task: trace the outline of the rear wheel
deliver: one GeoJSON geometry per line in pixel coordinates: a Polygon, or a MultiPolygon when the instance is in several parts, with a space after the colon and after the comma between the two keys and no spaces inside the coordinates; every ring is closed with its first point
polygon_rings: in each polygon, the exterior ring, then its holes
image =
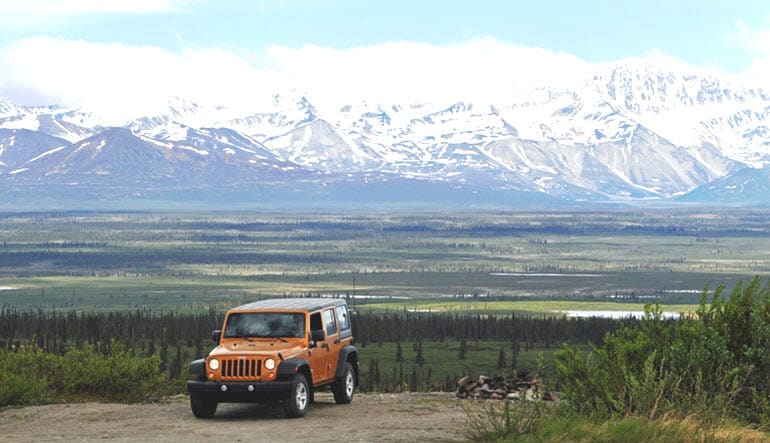
{"type": "Polygon", "coordinates": [[[351,362],[346,362],[344,368],[342,376],[337,378],[332,387],[332,391],[334,395],[335,402],[339,404],[346,404],[351,403],[354,395],[355,387],[355,376],[351,362]]]}
{"type": "Polygon", "coordinates": [[[213,417],[217,408],[217,402],[209,399],[202,395],[195,393],[190,393],[190,401],[192,412],[196,418],[207,419],[213,417]]]}
{"type": "Polygon", "coordinates": [[[311,395],[306,378],[301,374],[297,374],[293,382],[291,391],[288,396],[284,399],[284,410],[287,417],[292,418],[304,417],[311,395]]]}

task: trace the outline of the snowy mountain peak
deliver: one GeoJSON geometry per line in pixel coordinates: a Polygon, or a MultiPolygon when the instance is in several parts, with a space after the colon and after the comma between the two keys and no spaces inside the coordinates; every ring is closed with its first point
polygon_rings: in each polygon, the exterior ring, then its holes
{"type": "Polygon", "coordinates": [[[231,184],[255,183],[268,178],[285,184],[283,177],[302,174],[303,180],[368,178],[416,180],[448,186],[473,186],[503,192],[535,192],[566,199],[627,201],[672,198],[739,171],[747,165],[760,166],[770,161],[770,97],[759,89],[741,87],[716,76],[644,64],[626,63],[603,68],[579,87],[569,89],[539,88],[501,95],[495,103],[468,100],[442,103],[386,103],[364,100],[330,108],[315,105],[312,95],[294,89],[276,94],[267,103],[245,112],[220,106],[205,105],[180,97],[160,98],[146,110],[106,115],[90,108],[24,107],[0,101],[0,181],[47,183],[52,179],[79,183],[119,178],[140,183],[150,180],[174,182],[177,187],[200,179],[231,184]]]}

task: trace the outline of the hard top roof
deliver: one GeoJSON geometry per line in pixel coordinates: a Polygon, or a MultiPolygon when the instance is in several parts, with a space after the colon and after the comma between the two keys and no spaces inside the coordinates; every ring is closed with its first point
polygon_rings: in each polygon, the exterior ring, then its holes
{"type": "Polygon", "coordinates": [[[242,305],[231,309],[235,311],[246,310],[277,310],[288,309],[312,311],[333,306],[346,305],[345,299],[331,298],[285,298],[283,299],[266,299],[242,305]]]}

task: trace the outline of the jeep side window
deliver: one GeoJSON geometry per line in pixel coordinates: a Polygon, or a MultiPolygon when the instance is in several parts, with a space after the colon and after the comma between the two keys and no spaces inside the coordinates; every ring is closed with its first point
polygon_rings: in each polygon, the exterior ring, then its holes
{"type": "Polygon", "coordinates": [[[334,309],[328,309],[324,311],[324,321],[326,325],[326,332],[327,336],[331,336],[337,332],[337,329],[334,316],[334,309]]]}
{"type": "Polygon", "coordinates": [[[319,330],[323,330],[323,327],[322,320],[320,312],[315,312],[317,313],[312,313],[310,316],[310,330],[312,331],[319,330]]]}
{"type": "Polygon", "coordinates": [[[350,323],[348,315],[347,306],[340,306],[336,308],[337,318],[340,330],[344,331],[350,328],[350,323]]]}

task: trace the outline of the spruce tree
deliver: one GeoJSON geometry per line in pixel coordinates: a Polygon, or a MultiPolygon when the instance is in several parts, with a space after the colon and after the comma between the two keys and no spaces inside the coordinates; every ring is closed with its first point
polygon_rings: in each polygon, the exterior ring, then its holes
{"type": "Polygon", "coordinates": [[[417,349],[417,354],[415,358],[415,362],[421,366],[421,368],[425,361],[423,354],[422,343],[421,340],[418,344],[417,349]]]}

